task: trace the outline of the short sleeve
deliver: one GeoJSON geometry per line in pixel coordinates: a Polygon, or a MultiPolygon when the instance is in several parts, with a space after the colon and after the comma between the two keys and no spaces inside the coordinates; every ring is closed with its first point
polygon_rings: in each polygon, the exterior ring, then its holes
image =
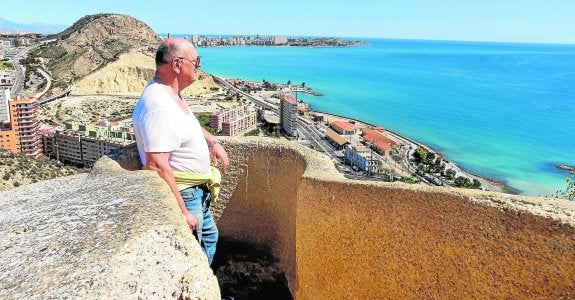
{"type": "Polygon", "coordinates": [[[149,113],[144,117],[140,127],[142,140],[145,152],[171,152],[176,149],[178,149],[181,143],[175,123],[174,116],[172,116],[166,111],[162,110],[158,110],[149,113]]]}

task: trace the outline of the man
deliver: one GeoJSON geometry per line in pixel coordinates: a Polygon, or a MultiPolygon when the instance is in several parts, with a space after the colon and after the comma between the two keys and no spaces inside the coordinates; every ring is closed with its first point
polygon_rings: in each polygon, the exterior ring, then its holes
{"type": "Polygon", "coordinates": [[[143,165],[148,169],[157,172],[167,183],[173,193],[189,227],[196,232],[196,236],[211,265],[215,251],[218,235],[218,231],[209,209],[214,187],[220,185],[208,180],[215,168],[210,168],[210,155],[215,167],[220,161],[224,174],[228,166],[228,156],[223,147],[215,137],[201,127],[197,119],[187,106],[180,92],[197,80],[197,70],[200,66],[200,57],[191,43],[184,39],[168,38],[159,47],[156,54],[156,70],[153,80],[149,82],[136,105],[133,115],[133,123],[139,154],[143,165]]]}

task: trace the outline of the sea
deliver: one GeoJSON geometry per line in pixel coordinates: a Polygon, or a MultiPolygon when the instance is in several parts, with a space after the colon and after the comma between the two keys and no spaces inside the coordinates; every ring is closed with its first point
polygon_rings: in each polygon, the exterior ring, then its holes
{"type": "Polygon", "coordinates": [[[298,92],[298,99],[308,102],[313,110],[351,117],[392,130],[426,145],[441,153],[445,159],[455,163],[470,173],[502,182],[520,194],[536,196],[554,196],[557,190],[565,189],[570,173],[556,168],[556,164],[575,165],[575,45],[411,40],[353,38],[369,43],[362,46],[336,47],[292,47],[248,46],[199,48],[203,71],[229,78],[241,78],[247,80],[299,84],[303,84],[324,95],[319,97],[298,92]]]}

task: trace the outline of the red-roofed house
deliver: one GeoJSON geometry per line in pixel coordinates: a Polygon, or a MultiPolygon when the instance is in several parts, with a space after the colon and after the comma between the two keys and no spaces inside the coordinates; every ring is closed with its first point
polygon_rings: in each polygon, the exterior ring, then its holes
{"type": "Polygon", "coordinates": [[[345,135],[352,135],[357,133],[357,128],[355,125],[345,121],[339,120],[335,120],[337,121],[333,121],[330,123],[330,127],[340,134],[345,135]]]}
{"type": "Polygon", "coordinates": [[[398,145],[397,141],[389,136],[384,132],[381,131],[374,128],[373,129],[369,128],[363,128],[363,139],[366,144],[370,144],[373,148],[373,149],[382,154],[389,154],[390,150],[398,145]]]}

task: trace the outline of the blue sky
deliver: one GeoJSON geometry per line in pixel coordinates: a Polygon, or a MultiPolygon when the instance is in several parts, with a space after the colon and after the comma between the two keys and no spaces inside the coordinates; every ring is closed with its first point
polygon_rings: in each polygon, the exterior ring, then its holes
{"type": "Polygon", "coordinates": [[[69,25],[85,15],[99,13],[118,13],[127,14],[146,22],[158,33],[225,34],[249,34],[300,36],[374,37],[387,38],[522,42],[565,43],[575,44],[575,0],[373,0],[321,1],[307,0],[275,1],[263,0],[235,1],[228,0],[208,1],[175,0],[167,1],[105,0],[20,0],[3,4],[0,16],[10,21],[26,24],[35,23],[51,23],[69,25]]]}

